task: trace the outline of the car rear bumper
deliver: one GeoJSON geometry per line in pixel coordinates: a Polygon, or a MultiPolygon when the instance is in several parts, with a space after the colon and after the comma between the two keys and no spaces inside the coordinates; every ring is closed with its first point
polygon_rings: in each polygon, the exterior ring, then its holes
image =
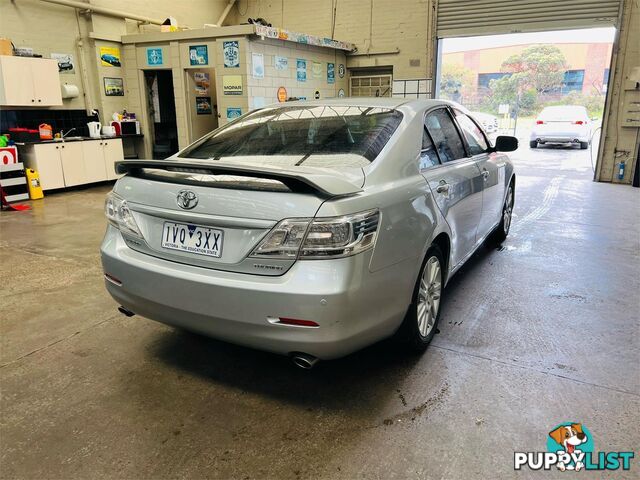
{"type": "Polygon", "coordinates": [[[226,341],[280,354],[302,352],[324,359],[341,357],[393,334],[401,322],[410,301],[414,280],[408,277],[416,260],[404,262],[374,273],[368,271],[372,251],[341,259],[297,261],[283,276],[263,276],[220,271],[168,261],[135,251],[126,246],[120,231],[109,225],[101,250],[104,272],[119,281],[119,285],[107,279],[105,283],[108,291],[118,303],[134,313],[167,324],[191,330],[226,341]],[[315,321],[320,326],[315,328],[271,324],[269,318],[281,317],[315,321]]]}
{"type": "Polygon", "coordinates": [[[550,143],[565,143],[588,142],[590,141],[589,134],[583,131],[579,132],[538,132],[532,131],[529,140],[550,143]]]}

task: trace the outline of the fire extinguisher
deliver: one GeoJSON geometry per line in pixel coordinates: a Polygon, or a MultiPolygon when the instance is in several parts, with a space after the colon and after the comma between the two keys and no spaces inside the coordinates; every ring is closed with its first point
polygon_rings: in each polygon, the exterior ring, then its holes
{"type": "Polygon", "coordinates": [[[626,162],[622,161],[619,164],[618,180],[623,180],[624,176],[625,167],[625,163],[626,162]]]}

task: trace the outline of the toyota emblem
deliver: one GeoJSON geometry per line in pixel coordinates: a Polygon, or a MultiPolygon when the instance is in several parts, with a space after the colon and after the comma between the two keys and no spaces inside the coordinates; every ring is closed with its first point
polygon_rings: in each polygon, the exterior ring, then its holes
{"type": "Polygon", "coordinates": [[[192,191],[188,190],[181,190],[177,195],[177,202],[180,207],[184,209],[191,209],[195,207],[198,203],[198,198],[196,194],[192,191]]]}

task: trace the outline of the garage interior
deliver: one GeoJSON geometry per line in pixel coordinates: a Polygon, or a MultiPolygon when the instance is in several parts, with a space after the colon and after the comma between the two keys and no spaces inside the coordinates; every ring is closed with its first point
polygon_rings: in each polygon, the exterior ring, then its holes
{"type": "MultiPolygon", "coordinates": [[[[640,192],[637,187],[640,149],[640,3],[636,0],[577,1],[433,0],[316,0],[312,1],[224,0],[129,2],[118,0],[0,0],[0,37],[43,58],[19,58],[33,62],[57,59],[57,81],[48,106],[15,103],[6,92],[17,55],[1,55],[0,134],[14,127],[51,125],[69,136],[90,137],[90,122],[111,125],[112,114],[127,114],[115,122],[121,132],[65,144],[75,157],[18,131],[17,160],[39,171],[45,198],[17,201],[29,210],[0,212],[0,262],[4,280],[0,296],[0,476],[4,478],[501,478],[563,473],[514,470],[514,452],[546,452],[548,431],[562,422],[583,423],[592,434],[597,452],[637,451],[640,441],[640,192]],[[220,342],[120,312],[105,287],[99,249],[105,230],[104,201],[116,178],[112,164],[126,158],[165,158],[214,129],[253,109],[283,100],[362,96],[433,98],[439,93],[443,38],[615,27],[600,137],[589,149],[528,148],[527,136],[510,156],[517,172],[518,187],[511,234],[500,248],[481,247],[447,285],[437,334],[424,355],[409,355],[387,340],[341,359],[323,362],[311,371],[297,369],[284,357],[220,342]],[[270,74],[271,56],[282,48],[289,50],[288,70],[296,72],[295,58],[306,59],[306,83],[270,74]],[[74,178],[65,168],[99,156],[106,166],[74,178]],[[39,155],[60,155],[61,174],[44,164],[39,155]],[[236,75],[228,75],[229,49],[239,56],[236,75]],[[313,64],[332,64],[336,72],[315,76],[313,64]],[[255,75],[256,58],[264,58],[265,74],[255,75]],[[175,25],[160,25],[172,16],[175,25]],[[151,86],[162,75],[163,86],[151,86]]],[[[630,469],[609,472],[619,478],[638,478],[634,459],[630,469]]]]}

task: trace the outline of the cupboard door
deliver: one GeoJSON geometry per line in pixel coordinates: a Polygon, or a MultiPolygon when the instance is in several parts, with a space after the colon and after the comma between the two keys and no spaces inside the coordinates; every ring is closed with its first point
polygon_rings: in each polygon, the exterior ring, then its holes
{"type": "Polygon", "coordinates": [[[64,178],[65,186],[68,187],[87,183],[85,167],[81,142],[67,142],[59,146],[62,167],[64,178]]]}
{"type": "Polygon", "coordinates": [[[0,56],[0,67],[2,72],[0,88],[0,104],[10,106],[33,106],[37,104],[32,76],[32,71],[30,59],[12,56],[0,56]]]}
{"type": "Polygon", "coordinates": [[[34,152],[35,164],[33,167],[39,174],[41,185],[43,190],[47,190],[61,188],[65,186],[60,153],[60,145],[53,144],[34,145],[34,152]]]}
{"type": "Polygon", "coordinates": [[[112,139],[103,141],[104,145],[104,158],[107,177],[108,180],[116,179],[120,176],[115,173],[115,162],[124,160],[124,156],[122,144],[122,139],[112,139]]]}
{"type": "Polygon", "coordinates": [[[82,144],[85,170],[87,183],[99,182],[107,180],[107,174],[105,165],[103,141],[89,140],[80,142],[82,144]]]}
{"type": "Polygon", "coordinates": [[[57,61],[49,59],[33,59],[31,67],[32,69],[32,75],[35,92],[35,104],[38,106],[49,106],[62,105],[61,87],[57,61]]]}

